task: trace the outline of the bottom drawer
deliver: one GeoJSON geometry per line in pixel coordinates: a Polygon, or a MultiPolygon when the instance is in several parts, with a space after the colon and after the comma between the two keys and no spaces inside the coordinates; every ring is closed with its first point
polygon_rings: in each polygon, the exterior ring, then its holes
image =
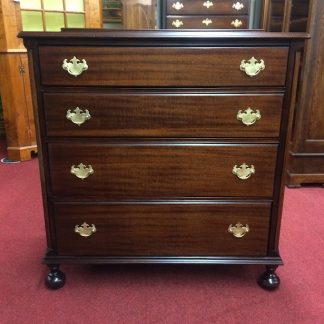
{"type": "Polygon", "coordinates": [[[56,203],[54,208],[58,255],[99,256],[206,256],[266,256],[267,252],[268,231],[271,207],[271,203],[244,203],[240,202],[222,203],[209,202],[199,203],[182,202],[169,204],[146,203],[130,204],[82,204],[56,203]],[[87,237],[81,236],[90,234],[78,227],[79,233],[75,232],[76,224],[80,226],[85,223],[95,226],[96,231],[87,237]],[[228,231],[230,223],[234,226],[239,223],[243,224],[245,228],[240,230],[238,226],[232,230],[241,236],[248,227],[248,231],[243,237],[236,237],[228,231]]]}

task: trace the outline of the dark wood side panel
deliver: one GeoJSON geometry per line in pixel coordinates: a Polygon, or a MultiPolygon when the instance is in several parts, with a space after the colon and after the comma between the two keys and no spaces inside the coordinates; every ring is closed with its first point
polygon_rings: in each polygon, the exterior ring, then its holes
{"type": "Polygon", "coordinates": [[[49,144],[50,173],[51,177],[52,191],[55,196],[84,198],[99,197],[106,199],[189,197],[243,196],[244,197],[272,197],[275,167],[277,152],[277,145],[229,145],[193,144],[153,145],[137,144],[113,145],[109,144],[103,145],[75,142],[77,143],[49,144]],[[256,172],[248,180],[241,180],[231,173],[234,165],[239,166],[243,164],[254,165],[256,172]],[[81,163],[92,166],[95,172],[85,180],[81,180],[70,173],[71,165],[77,165],[81,163]]]}
{"type": "Polygon", "coordinates": [[[279,137],[279,132],[283,95],[279,94],[258,95],[224,94],[185,93],[181,94],[147,92],[149,93],[129,93],[118,92],[110,94],[96,93],[44,93],[44,108],[46,116],[47,136],[76,137],[201,137],[265,137],[279,137]],[[253,125],[247,126],[237,119],[238,110],[245,110],[249,107],[260,110],[261,118],[253,125]],[[89,111],[91,118],[79,127],[66,118],[67,109],[72,111],[77,107],[89,111]]]}
{"type": "Polygon", "coordinates": [[[126,205],[109,205],[103,204],[99,205],[83,204],[55,204],[55,218],[57,237],[57,247],[58,255],[72,255],[139,256],[220,256],[224,255],[231,256],[266,256],[267,252],[268,228],[270,212],[270,203],[242,204],[237,202],[232,204],[194,204],[152,205],[148,204],[126,205]],[[249,224],[250,231],[243,238],[236,238],[228,232],[229,225],[238,223],[249,224]],[[92,236],[85,238],[74,232],[75,225],[80,225],[84,222],[90,225],[94,224],[97,230],[92,236]]]}
{"type": "Polygon", "coordinates": [[[170,29],[248,29],[248,16],[214,16],[167,16],[167,28],[170,29]],[[242,23],[240,26],[236,27],[231,23],[238,19],[242,23]],[[182,25],[177,28],[173,23],[177,20],[182,21],[182,25]],[[208,23],[203,23],[207,21],[208,18],[208,23]]]}
{"type": "Polygon", "coordinates": [[[249,10],[249,4],[250,0],[241,0],[238,2],[244,6],[238,10],[232,7],[238,1],[232,0],[234,1],[223,0],[211,1],[212,5],[208,7],[203,5],[208,1],[202,0],[183,0],[179,2],[184,6],[178,10],[172,6],[178,1],[172,0],[167,0],[167,13],[171,15],[188,14],[205,14],[203,15],[213,14],[222,15],[226,14],[233,15],[237,15],[248,14],[249,10]]]}
{"type": "Polygon", "coordinates": [[[288,51],[288,47],[220,48],[187,48],[183,47],[171,48],[165,47],[161,48],[153,47],[144,48],[128,47],[124,48],[84,47],[57,47],[41,46],[39,49],[42,80],[43,85],[78,86],[84,85],[93,86],[133,86],[137,87],[146,86],[152,87],[157,86],[172,86],[176,87],[189,86],[271,86],[281,86],[285,85],[288,51]],[[61,67],[65,58],[69,60],[75,56],[80,59],[86,59],[89,69],[77,77],[71,75],[61,67]],[[263,59],[267,68],[255,77],[250,77],[240,70],[241,60],[248,60],[254,56],[258,60],[263,59]]]}

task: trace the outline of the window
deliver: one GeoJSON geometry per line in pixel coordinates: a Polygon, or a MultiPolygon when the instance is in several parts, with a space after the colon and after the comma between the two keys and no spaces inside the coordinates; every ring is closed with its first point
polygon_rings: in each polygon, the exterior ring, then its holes
{"type": "Polygon", "coordinates": [[[20,0],[23,31],[60,31],[60,29],[65,27],[72,28],[85,28],[85,7],[84,0],[20,0]]]}

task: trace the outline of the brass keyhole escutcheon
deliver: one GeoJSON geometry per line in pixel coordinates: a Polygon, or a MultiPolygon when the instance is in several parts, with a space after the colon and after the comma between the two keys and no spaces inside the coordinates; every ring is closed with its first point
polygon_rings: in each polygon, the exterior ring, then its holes
{"type": "Polygon", "coordinates": [[[250,126],[256,123],[256,121],[261,119],[261,114],[259,110],[257,108],[255,111],[249,107],[245,111],[239,110],[237,114],[237,119],[247,126],[250,126]]]}
{"type": "Polygon", "coordinates": [[[70,172],[78,178],[82,180],[86,179],[88,177],[92,174],[94,173],[94,171],[91,165],[89,165],[87,166],[82,163],[81,162],[78,166],[72,165],[71,168],[70,172]]]}
{"type": "Polygon", "coordinates": [[[233,235],[233,236],[237,238],[241,238],[243,237],[250,231],[249,226],[247,223],[244,227],[241,223],[238,223],[233,226],[231,223],[228,228],[228,232],[233,235]]]}
{"type": "Polygon", "coordinates": [[[86,238],[90,236],[94,233],[96,232],[96,228],[94,224],[93,223],[90,227],[85,221],[82,225],[76,225],[74,229],[75,233],[79,234],[81,236],[86,238]]]}
{"type": "Polygon", "coordinates": [[[232,170],[232,173],[238,177],[238,178],[242,180],[246,180],[250,178],[252,174],[256,173],[255,172],[255,168],[252,164],[250,167],[246,164],[244,162],[242,165],[238,167],[237,165],[234,166],[232,170]]]}

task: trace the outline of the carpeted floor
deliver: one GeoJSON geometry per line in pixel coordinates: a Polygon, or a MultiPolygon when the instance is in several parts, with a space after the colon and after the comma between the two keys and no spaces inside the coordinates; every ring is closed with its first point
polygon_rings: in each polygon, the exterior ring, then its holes
{"type": "MultiPolygon", "coordinates": [[[[280,289],[274,292],[267,292],[257,287],[256,280],[264,267],[253,266],[86,266],[67,265],[61,267],[67,276],[67,283],[63,289],[56,291],[47,290],[43,283],[47,269],[40,262],[45,250],[45,237],[37,160],[9,165],[0,164],[0,222],[1,226],[0,255],[0,324],[31,323],[84,323],[135,324],[158,323],[168,324],[243,323],[304,323],[315,324],[324,323],[324,189],[320,188],[286,189],[281,241],[281,253],[286,265],[277,270],[282,282],[280,289]]],[[[0,158],[4,156],[4,144],[0,142],[0,158]]]]}

